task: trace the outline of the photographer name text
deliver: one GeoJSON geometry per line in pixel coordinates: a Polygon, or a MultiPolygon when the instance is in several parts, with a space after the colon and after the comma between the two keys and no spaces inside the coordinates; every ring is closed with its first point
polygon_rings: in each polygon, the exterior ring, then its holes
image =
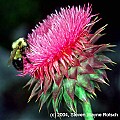
{"type": "Polygon", "coordinates": [[[93,116],[94,118],[97,117],[118,117],[119,116],[118,113],[95,113],[91,114],[91,113],[86,114],[82,113],[50,113],[50,118],[55,118],[60,117],[58,118],[67,117],[80,117],[89,116],[93,116]]]}

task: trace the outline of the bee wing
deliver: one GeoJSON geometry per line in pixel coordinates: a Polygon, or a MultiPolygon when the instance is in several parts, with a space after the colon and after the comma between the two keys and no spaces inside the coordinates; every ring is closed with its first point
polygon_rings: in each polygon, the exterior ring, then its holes
{"type": "Polygon", "coordinates": [[[18,49],[18,47],[17,47],[14,49],[13,50],[11,53],[10,57],[8,61],[8,65],[10,65],[15,56],[16,52],[18,49]]]}

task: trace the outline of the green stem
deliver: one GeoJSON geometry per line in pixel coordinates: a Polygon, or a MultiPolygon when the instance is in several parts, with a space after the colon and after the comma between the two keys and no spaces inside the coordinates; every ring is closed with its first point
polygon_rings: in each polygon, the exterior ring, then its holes
{"type": "Polygon", "coordinates": [[[85,114],[84,118],[86,119],[84,120],[94,120],[93,116],[90,102],[86,94],[86,92],[83,87],[76,85],[75,90],[75,95],[82,101],[81,104],[82,102],[83,113],[85,114]]]}
{"type": "Polygon", "coordinates": [[[83,113],[85,114],[84,118],[86,119],[84,120],[94,120],[92,112],[91,105],[89,100],[85,101],[87,102],[82,102],[83,113]]]}

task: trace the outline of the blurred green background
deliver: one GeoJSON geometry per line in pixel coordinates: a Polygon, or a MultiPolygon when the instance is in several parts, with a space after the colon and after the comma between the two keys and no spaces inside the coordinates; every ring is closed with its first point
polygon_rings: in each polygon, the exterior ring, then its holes
{"type": "MultiPolygon", "coordinates": [[[[27,87],[23,89],[23,87],[27,82],[30,76],[22,77],[17,76],[18,73],[13,66],[8,67],[7,62],[9,58],[11,50],[11,43],[20,37],[24,37],[27,38],[27,34],[32,32],[31,31],[38,22],[42,22],[42,20],[46,18],[46,16],[54,12],[55,8],[57,11],[61,7],[65,7],[69,5],[71,6],[73,5],[77,6],[79,5],[83,6],[84,3],[91,3],[93,7],[92,14],[100,13],[99,17],[103,19],[97,23],[94,28],[96,30],[101,27],[107,23],[108,25],[104,32],[108,33],[100,39],[98,43],[109,43],[117,45],[117,47],[112,49],[116,51],[115,53],[106,53],[106,55],[110,57],[114,61],[118,64],[114,66],[109,66],[113,71],[107,71],[108,77],[110,81],[110,86],[102,85],[101,86],[102,93],[97,90],[96,89],[97,97],[95,100],[91,100],[92,107],[93,109],[93,113],[120,113],[120,31],[119,4],[117,0],[111,1],[107,0],[103,1],[99,0],[44,0],[0,0],[0,120],[45,120],[54,119],[49,117],[49,113],[53,112],[52,106],[48,112],[45,104],[40,114],[38,111],[39,110],[38,103],[35,103],[33,99],[30,103],[26,103],[30,94],[30,90],[29,92],[27,87]]],[[[118,120],[118,117],[105,117],[103,118],[95,118],[95,120],[118,120]]],[[[69,118],[69,120],[83,120],[83,118],[78,117],[76,118],[69,118]]],[[[77,112],[82,113],[82,109],[80,105],[77,112]]],[[[66,110],[61,105],[61,111],[66,113],[66,110]]],[[[68,120],[68,118],[64,118],[62,119],[68,120]]]]}

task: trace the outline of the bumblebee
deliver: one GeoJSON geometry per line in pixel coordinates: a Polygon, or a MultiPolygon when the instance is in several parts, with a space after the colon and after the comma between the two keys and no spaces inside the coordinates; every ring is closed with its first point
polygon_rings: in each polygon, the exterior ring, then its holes
{"type": "Polygon", "coordinates": [[[10,58],[8,62],[8,64],[12,63],[13,66],[19,71],[23,70],[23,58],[24,56],[29,63],[30,63],[29,59],[26,57],[25,50],[29,48],[28,44],[24,38],[19,38],[19,39],[12,43],[12,48],[13,50],[11,52],[10,58]]]}

